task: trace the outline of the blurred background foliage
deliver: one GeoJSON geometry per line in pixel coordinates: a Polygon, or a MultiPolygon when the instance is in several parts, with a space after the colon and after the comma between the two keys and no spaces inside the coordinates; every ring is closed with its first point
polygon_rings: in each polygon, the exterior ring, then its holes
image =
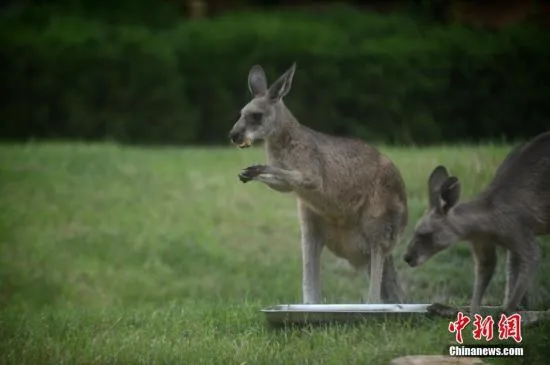
{"type": "Polygon", "coordinates": [[[81,0],[11,1],[3,2],[0,29],[2,96],[0,137],[10,140],[51,139],[106,140],[136,144],[228,144],[227,135],[241,108],[250,98],[246,84],[248,69],[257,62],[263,65],[271,82],[295,61],[298,67],[293,88],[285,102],[301,122],[318,130],[339,135],[351,135],[382,143],[416,145],[495,139],[520,139],[550,128],[550,33],[547,26],[548,6],[540,1],[473,2],[440,0],[330,3],[302,1],[81,0]]]}

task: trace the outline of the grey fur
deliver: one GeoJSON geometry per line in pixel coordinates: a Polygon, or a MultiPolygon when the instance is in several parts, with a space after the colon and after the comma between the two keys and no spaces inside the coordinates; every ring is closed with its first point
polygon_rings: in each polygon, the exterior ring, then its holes
{"type": "Polygon", "coordinates": [[[436,167],[428,179],[429,198],[429,208],[423,217],[418,222],[404,258],[410,266],[418,266],[435,254],[461,240],[466,240],[470,242],[475,263],[475,280],[470,310],[474,313],[479,312],[483,295],[492,277],[496,264],[496,246],[502,246],[508,251],[507,266],[507,279],[503,309],[507,311],[517,310],[520,304],[527,306],[527,292],[532,283],[542,257],[535,237],[550,234],[550,132],[545,132],[512,150],[497,170],[492,181],[478,196],[467,202],[458,203],[460,192],[460,183],[456,177],[449,176],[445,167],[441,166],[436,167]]]}
{"type": "Polygon", "coordinates": [[[294,64],[268,88],[263,69],[257,65],[252,67],[249,73],[249,88],[252,94],[252,100],[242,108],[240,117],[229,133],[232,141],[242,147],[248,147],[256,140],[264,140],[268,164],[247,167],[238,175],[242,182],[258,181],[279,192],[293,192],[297,197],[300,220],[303,269],[302,282],[304,304],[321,302],[320,261],[322,249],[326,246],[333,254],[348,261],[352,266],[370,276],[370,286],[366,300],[371,303],[390,302],[402,302],[403,294],[399,286],[391,253],[407,223],[407,203],[404,183],[398,170],[390,160],[375,148],[360,140],[331,136],[315,131],[299,123],[282,101],[290,90],[296,66],[294,64]]]}

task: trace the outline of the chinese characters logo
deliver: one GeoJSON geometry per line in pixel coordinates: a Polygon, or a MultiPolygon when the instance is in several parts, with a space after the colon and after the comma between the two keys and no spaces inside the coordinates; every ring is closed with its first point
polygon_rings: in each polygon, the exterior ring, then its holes
{"type": "MultiPolygon", "coordinates": [[[[498,324],[498,338],[501,340],[512,338],[516,343],[520,343],[522,340],[521,327],[521,315],[516,313],[508,316],[501,314],[498,324]]],[[[495,321],[491,315],[484,317],[475,313],[474,320],[472,323],[474,328],[472,332],[474,340],[480,340],[483,338],[488,342],[494,338],[494,327],[495,321]]],[[[462,331],[466,329],[471,322],[470,318],[459,312],[456,321],[450,322],[448,328],[450,333],[455,333],[456,343],[463,344],[463,338],[462,331]]]]}

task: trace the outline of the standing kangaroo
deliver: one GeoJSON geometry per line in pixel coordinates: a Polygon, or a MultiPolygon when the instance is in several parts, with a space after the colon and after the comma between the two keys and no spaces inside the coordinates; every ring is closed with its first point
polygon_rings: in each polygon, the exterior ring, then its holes
{"type": "Polygon", "coordinates": [[[320,267],[320,257],[324,245],[338,257],[345,259],[357,270],[363,270],[370,278],[370,286],[366,300],[371,303],[389,302],[400,303],[403,296],[399,285],[391,253],[407,222],[407,203],[404,183],[398,170],[389,159],[363,141],[326,135],[300,124],[285,105],[282,99],[290,90],[296,67],[295,63],[268,88],[265,72],[261,66],[255,64],[248,73],[248,85],[253,99],[242,108],[239,120],[234,125],[230,133],[231,140],[241,148],[248,147],[256,140],[264,140],[268,164],[246,167],[238,177],[243,182],[258,181],[279,192],[293,192],[297,196],[301,230],[302,261],[303,265],[302,280],[303,302],[307,304],[319,303],[321,298],[320,267]]]}
{"type": "Polygon", "coordinates": [[[510,152],[498,169],[493,179],[483,192],[473,199],[459,204],[460,184],[456,177],[449,176],[445,167],[439,166],[434,169],[428,180],[429,202],[429,209],[418,223],[403,259],[412,267],[420,265],[438,252],[461,240],[470,240],[475,264],[475,281],[471,303],[471,309],[473,313],[479,312],[482,297],[493,275],[496,264],[496,244],[507,248],[507,279],[503,309],[508,312],[516,310],[520,303],[527,307],[527,289],[536,273],[541,257],[536,237],[550,233],[550,132],[545,132],[510,152]]]}

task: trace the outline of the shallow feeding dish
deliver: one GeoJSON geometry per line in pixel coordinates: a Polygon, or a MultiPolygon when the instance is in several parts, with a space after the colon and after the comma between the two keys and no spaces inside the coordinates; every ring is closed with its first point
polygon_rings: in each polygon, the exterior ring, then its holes
{"type": "Polygon", "coordinates": [[[375,318],[397,318],[424,317],[428,315],[428,308],[432,304],[285,304],[265,308],[261,310],[266,316],[267,321],[272,325],[299,324],[316,324],[330,322],[339,322],[346,323],[375,318]]]}

